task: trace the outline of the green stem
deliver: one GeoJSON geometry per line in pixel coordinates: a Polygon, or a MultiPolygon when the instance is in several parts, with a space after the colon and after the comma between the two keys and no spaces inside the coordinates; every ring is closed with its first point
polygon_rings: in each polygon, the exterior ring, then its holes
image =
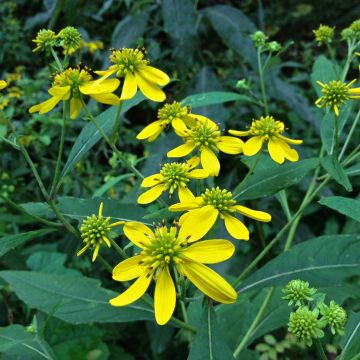
{"type": "Polygon", "coordinates": [[[314,341],[316,348],[318,354],[320,359],[323,360],[328,360],[328,358],[325,353],[322,345],[320,339],[315,339],[314,341]]]}
{"type": "Polygon", "coordinates": [[[290,211],[285,188],[278,193],[278,198],[285,214],[288,221],[290,220],[292,216],[291,211],[290,211]]]}
{"type": "Polygon", "coordinates": [[[344,82],[346,77],[349,70],[350,65],[353,58],[353,52],[355,47],[356,49],[356,45],[354,48],[354,45],[352,41],[348,40],[347,45],[348,45],[347,54],[346,60],[344,65],[342,75],[340,80],[343,82],[344,82]]]}
{"type": "Polygon", "coordinates": [[[55,168],[55,173],[52,184],[50,192],[50,198],[54,198],[53,197],[58,189],[57,185],[59,180],[60,171],[61,163],[63,152],[65,136],[66,127],[66,123],[69,106],[68,105],[68,101],[63,101],[63,119],[61,133],[60,141],[59,146],[58,155],[55,168]]]}
{"type": "Polygon", "coordinates": [[[267,115],[269,115],[269,111],[266,93],[265,89],[264,78],[264,74],[262,65],[261,60],[261,50],[260,46],[257,50],[257,60],[258,64],[259,78],[261,91],[262,97],[265,113],[267,115]]]}
{"type": "Polygon", "coordinates": [[[63,71],[63,67],[61,62],[58,57],[54,49],[53,48],[52,46],[51,49],[50,47],[51,51],[51,52],[54,59],[58,67],[58,70],[62,72],[63,71]]]}
{"type": "Polygon", "coordinates": [[[341,160],[344,155],[347,148],[354,132],[358,122],[360,118],[360,110],[359,110],[352,125],[345,141],[340,153],[339,157],[339,161],[341,160]]]}
{"type": "Polygon", "coordinates": [[[260,308],[256,316],[250,326],[248,330],[242,339],[240,343],[233,353],[234,358],[236,359],[247,344],[250,338],[253,334],[263,315],[270,301],[275,289],[273,286],[269,291],[260,308]]]}
{"type": "Polygon", "coordinates": [[[108,238],[110,241],[116,252],[118,252],[118,253],[123,259],[127,259],[128,257],[128,256],[124,250],[122,249],[121,248],[111,237],[108,237],[108,238]]]}
{"type": "Polygon", "coordinates": [[[110,139],[113,144],[117,143],[116,142],[116,137],[118,130],[118,128],[120,124],[121,116],[121,112],[123,104],[123,100],[122,102],[121,100],[118,106],[117,112],[114,124],[112,131],[110,135],[110,139]]]}
{"type": "Polygon", "coordinates": [[[336,158],[338,156],[339,146],[339,118],[335,113],[335,121],[334,138],[334,154],[336,158]]]}

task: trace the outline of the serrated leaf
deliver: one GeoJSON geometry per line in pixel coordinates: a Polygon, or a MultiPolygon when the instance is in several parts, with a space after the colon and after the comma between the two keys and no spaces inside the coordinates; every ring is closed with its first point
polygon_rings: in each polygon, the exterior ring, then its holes
{"type": "Polygon", "coordinates": [[[188,360],[206,360],[210,359],[217,360],[228,360],[233,359],[232,353],[226,344],[222,339],[222,335],[218,328],[216,314],[211,306],[205,306],[203,312],[201,323],[200,327],[197,333],[189,353],[188,360]]]}
{"type": "Polygon", "coordinates": [[[334,210],[339,212],[344,215],[349,217],[359,222],[360,222],[360,200],[341,197],[339,196],[334,196],[332,197],[327,197],[323,198],[318,202],[322,205],[324,205],[334,210]]]}
{"type": "Polygon", "coordinates": [[[347,323],[345,327],[345,334],[340,341],[340,345],[342,349],[342,354],[336,359],[341,360],[353,360],[358,359],[360,352],[360,313],[351,312],[348,319],[347,323]]]}
{"type": "Polygon", "coordinates": [[[154,320],[153,310],[143,303],[141,300],[125,307],[112,307],[109,303],[109,299],[114,297],[119,294],[112,291],[102,288],[99,281],[82,276],[71,276],[56,274],[48,274],[39,272],[21,271],[0,271],[0,277],[8,283],[20,299],[27,304],[30,308],[34,308],[65,321],[73,324],[119,322],[127,322],[141,320],[154,320]]]}
{"type": "Polygon", "coordinates": [[[233,194],[236,195],[239,200],[244,200],[255,199],[275,194],[282,189],[284,189],[301,181],[307,174],[309,172],[317,167],[319,163],[319,159],[315,158],[307,159],[294,163],[289,163],[282,165],[273,164],[268,168],[255,169],[255,172],[248,178],[244,184],[240,184],[234,189],[233,194]]]}
{"type": "Polygon", "coordinates": [[[321,160],[321,164],[325,170],[329,173],[334,180],[341,185],[348,191],[352,191],[352,186],[347,175],[346,175],[345,171],[342,166],[339,162],[336,156],[332,155],[324,156],[321,160]]]}
{"type": "Polygon", "coordinates": [[[358,274],[360,269],[360,259],[358,255],[360,251],[360,235],[353,234],[349,235],[337,235],[323,236],[312,239],[296,245],[286,252],[271,260],[242,283],[238,292],[242,293],[251,289],[262,288],[271,286],[284,285],[289,281],[293,279],[301,279],[309,282],[313,286],[327,286],[341,284],[344,278],[348,277],[354,274],[358,274]]]}
{"type": "Polygon", "coordinates": [[[2,256],[11,250],[12,250],[30,240],[41,237],[42,236],[54,231],[54,229],[40,229],[38,230],[33,231],[12,235],[8,235],[1,238],[0,239],[0,257],[2,256]]]}

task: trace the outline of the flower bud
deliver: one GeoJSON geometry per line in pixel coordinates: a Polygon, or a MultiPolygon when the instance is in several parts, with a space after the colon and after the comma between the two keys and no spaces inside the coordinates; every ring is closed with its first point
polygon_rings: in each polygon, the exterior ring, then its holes
{"type": "Polygon", "coordinates": [[[286,295],[282,298],[289,301],[289,305],[295,304],[295,306],[301,306],[306,301],[311,301],[313,296],[317,290],[309,287],[309,283],[298,279],[290,281],[285,287],[282,291],[286,295]]]}
{"type": "Polygon", "coordinates": [[[256,48],[257,47],[261,47],[265,46],[267,38],[269,38],[261,31],[256,31],[255,33],[250,36],[256,48]]]}
{"type": "Polygon", "coordinates": [[[337,333],[340,335],[344,335],[344,327],[347,319],[347,315],[345,310],[334,301],[332,299],[329,306],[322,304],[319,306],[321,315],[323,315],[322,320],[326,321],[330,326],[332,334],[334,335],[337,333]]]}
{"type": "Polygon", "coordinates": [[[279,52],[281,50],[282,46],[276,41],[271,41],[271,42],[267,44],[267,49],[271,52],[279,52]]]}
{"type": "Polygon", "coordinates": [[[318,44],[327,43],[331,43],[332,39],[334,35],[334,31],[335,27],[330,27],[326,25],[320,25],[318,29],[314,30],[313,29],[314,36],[315,34],[315,39],[318,44]]]}
{"type": "Polygon", "coordinates": [[[67,27],[61,30],[58,35],[62,41],[62,44],[64,48],[68,50],[71,49],[75,50],[79,48],[81,40],[81,36],[78,30],[75,28],[71,26],[67,26],[67,27]]]}
{"type": "Polygon", "coordinates": [[[37,45],[35,49],[33,49],[33,52],[46,49],[47,48],[56,45],[56,42],[57,38],[55,34],[52,30],[46,29],[41,29],[37,34],[36,38],[32,41],[37,45]]]}

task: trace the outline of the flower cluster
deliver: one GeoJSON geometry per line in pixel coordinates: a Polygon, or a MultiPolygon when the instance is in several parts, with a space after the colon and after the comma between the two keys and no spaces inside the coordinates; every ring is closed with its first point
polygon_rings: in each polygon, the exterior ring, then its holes
{"type": "Polygon", "coordinates": [[[326,43],[331,43],[332,39],[333,39],[335,27],[331,27],[326,25],[323,25],[321,24],[318,29],[314,30],[313,29],[314,36],[315,34],[315,39],[319,44],[326,43]]]}

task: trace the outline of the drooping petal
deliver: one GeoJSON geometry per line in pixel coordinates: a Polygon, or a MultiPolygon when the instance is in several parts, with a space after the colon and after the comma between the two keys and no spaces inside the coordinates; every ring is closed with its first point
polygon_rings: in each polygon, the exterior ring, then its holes
{"type": "Polygon", "coordinates": [[[200,262],[200,263],[213,264],[226,260],[232,256],[235,250],[234,246],[229,240],[216,239],[210,240],[203,240],[193,244],[181,251],[182,254],[191,259],[200,262]]]}
{"type": "Polygon", "coordinates": [[[136,137],[136,139],[141,140],[143,140],[153,136],[156,135],[158,136],[163,130],[165,127],[165,125],[163,121],[162,120],[158,120],[153,122],[148,125],[142,130],[140,132],[136,137]]]}
{"type": "Polygon", "coordinates": [[[243,150],[243,148],[244,142],[240,139],[234,137],[228,136],[221,136],[220,135],[219,140],[216,144],[216,145],[219,149],[221,151],[228,154],[235,154],[233,155],[240,154],[243,150]]]}
{"type": "Polygon", "coordinates": [[[91,94],[90,96],[95,100],[100,103],[106,104],[109,105],[119,105],[120,101],[120,98],[114,94],[112,93],[106,93],[102,94],[91,94]]]}
{"type": "Polygon", "coordinates": [[[185,211],[199,208],[201,205],[200,201],[198,201],[202,199],[196,198],[195,197],[194,201],[187,202],[183,202],[171,205],[168,209],[170,211],[185,211]]]}
{"type": "Polygon", "coordinates": [[[227,281],[214,271],[206,266],[198,262],[189,260],[180,265],[182,266],[176,265],[179,269],[180,273],[184,275],[201,291],[208,296],[218,302],[228,304],[233,303],[237,298],[237,293],[227,281]]]}
{"type": "Polygon", "coordinates": [[[249,240],[249,231],[245,225],[239,220],[233,216],[228,214],[224,214],[226,215],[223,215],[225,226],[230,235],[234,237],[235,239],[244,240],[249,240]]]}
{"type": "Polygon", "coordinates": [[[123,228],[124,233],[128,239],[134,243],[138,247],[142,248],[151,244],[151,239],[154,238],[154,234],[150,228],[143,224],[139,222],[126,222],[123,228]]]}
{"type": "Polygon", "coordinates": [[[197,156],[193,156],[193,157],[186,161],[186,162],[189,167],[189,169],[192,169],[196,167],[200,162],[200,158],[197,156]]]}
{"type": "Polygon", "coordinates": [[[268,150],[271,157],[274,161],[280,164],[282,164],[283,163],[285,159],[284,152],[280,144],[279,145],[279,141],[282,141],[275,138],[270,138],[268,144],[268,150]]]}
{"type": "Polygon", "coordinates": [[[102,82],[110,76],[116,72],[116,66],[112,65],[106,70],[93,71],[96,73],[96,74],[101,76],[101,78],[94,81],[100,82],[98,83],[102,82]]]}
{"type": "Polygon", "coordinates": [[[189,130],[186,126],[184,122],[179,118],[176,118],[171,121],[172,128],[173,127],[175,131],[175,133],[179,136],[184,137],[188,136],[189,132],[189,130]]]}
{"type": "Polygon", "coordinates": [[[165,266],[158,277],[155,285],[154,302],[155,315],[156,321],[159,325],[163,325],[167,323],[170,319],[175,309],[176,301],[176,292],[174,283],[169,272],[168,266],[165,266]]]}
{"type": "Polygon", "coordinates": [[[244,136],[248,136],[250,133],[250,131],[246,131],[232,130],[227,131],[232,135],[241,137],[244,136]]]}
{"type": "Polygon", "coordinates": [[[180,186],[178,189],[178,194],[180,202],[190,202],[194,200],[195,198],[195,197],[191,191],[188,187],[184,187],[180,186]]]}
{"type": "Polygon", "coordinates": [[[139,277],[144,272],[144,268],[141,265],[142,260],[143,262],[144,256],[142,255],[137,255],[126,259],[118,264],[113,270],[112,274],[112,278],[117,281],[127,281],[132,280],[139,277]]]}
{"type": "Polygon", "coordinates": [[[120,81],[118,79],[114,78],[115,79],[107,79],[100,82],[96,80],[90,81],[83,85],[79,86],[79,88],[80,92],[86,95],[96,94],[107,93],[111,93],[115,91],[118,87],[120,85],[120,81]]]}
{"type": "Polygon", "coordinates": [[[138,197],[137,202],[140,204],[148,204],[154,201],[161,196],[165,188],[164,184],[158,184],[145,192],[138,197]]]}
{"type": "Polygon", "coordinates": [[[137,91],[137,85],[138,87],[137,81],[135,77],[131,72],[127,73],[125,77],[123,86],[120,99],[123,100],[125,100],[130,99],[134,97],[137,91]]]}
{"type": "Polygon", "coordinates": [[[141,185],[141,187],[146,187],[144,188],[151,187],[152,187],[159,184],[159,183],[163,181],[164,178],[163,177],[159,172],[158,174],[154,174],[143,179],[141,185]]]}
{"type": "Polygon", "coordinates": [[[61,99],[65,96],[67,96],[70,92],[71,87],[69,86],[63,86],[65,87],[58,86],[54,86],[48,90],[48,93],[51,95],[56,97],[60,97],[61,99]]]}
{"type": "Polygon", "coordinates": [[[164,72],[154,67],[150,66],[147,66],[139,70],[139,73],[147,80],[160,86],[164,86],[168,84],[170,80],[169,76],[164,72]]]}
{"type": "Polygon", "coordinates": [[[148,272],[143,272],[141,276],[126,290],[123,293],[109,301],[112,306],[125,306],[134,302],[143,296],[150,284],[152,277],[148,272]]]}
{"type": "Polygon", "coordinates": [[[201,239],[212,227],[216,221],[218,216],[219,212],[213,205],[207,205],[198,209],[190,210],[188,216],[184,222],[183,222],[179,231],[179,237],[186,239],[191,242],[201,239]]]}
{"type": "Polygon", "coordinates": [[[203,179],[209,177],[209,172],[204,169],[197,169],[190,171],[188,174],[188,178],[197,179],[203,179]]]}
{"type": "Polygon", "coordinates": [[[81,111],[83,106],[81,100],[78,98],[72,98],[70,101],[70,117],[72,120],[76,119],[79,115],[81,111]]]}
{"type": "Polygon", "coordinates": [[[195,147],[195,143],[192,141],[187,141],[186,143],[175,148],[168,152],[167,155],[169,157],[183,157],[188,155],[189,154],[193,151],[195,147]]]}
{"type": "Polygon", "coordinates": [[[52,97],[47,100],[39,104],[32,106],[29,110],[30,113],[38,112],[41,114],[47,113],[48,112],[52,110],[61,100],[61,98],[59,97],[52,97]]]}
{"type": "Polygon", "coordinates": [[[278,145],[282,148],[285,158],[289,160],[290,161],[295,162],[299,160],[299,156],[298,152],[294,149],[290,148],[290,147],[285,141],[279,140],[278,145]]]}
{"type": "Polygon", "coordinates": [[[220,163],[217,157],[212,150],[209,149],[205,147],[204,146],[201,150],[201,156],[200,154],[201,159],[201,163],[204,169],[208,172],[210,176],[218,176],[220,169],[220,163]]]}
{"type": "Polygon", "coordinates": [[[231,207],[236,210],[239,213],[247,217],[254,219],[258,221],[267,222],[271,221],[271,215],[268,213],[251,209],[244,206],[239,205],[235,205],[231,207]]]}
{"type": "Polygon", "coordinates": [[[291,139],[280,134],[277,134],[277,137],[281,139],[290,144],[297,145],[299,145],[303,143],[303,140],[301,140],[291,139]]]}
{"type": "Polygon", "coordinates": [[[259,152],[263,144],[262,139],[260,136],[254,136],[247,140],[244,145],[243,150],[244,155],[249,156],[255,155],[255,154],[259,152]]]}
{"type": "Polygon", "coordinates": [[[166,98],[166,96],[164,92],[158,87],[144,78],[139,74],[135,73],[136,80],[139,87],[141,91],[144,95],[145,96],[151,100],[158,102],[163,102],[166,98]]]}

